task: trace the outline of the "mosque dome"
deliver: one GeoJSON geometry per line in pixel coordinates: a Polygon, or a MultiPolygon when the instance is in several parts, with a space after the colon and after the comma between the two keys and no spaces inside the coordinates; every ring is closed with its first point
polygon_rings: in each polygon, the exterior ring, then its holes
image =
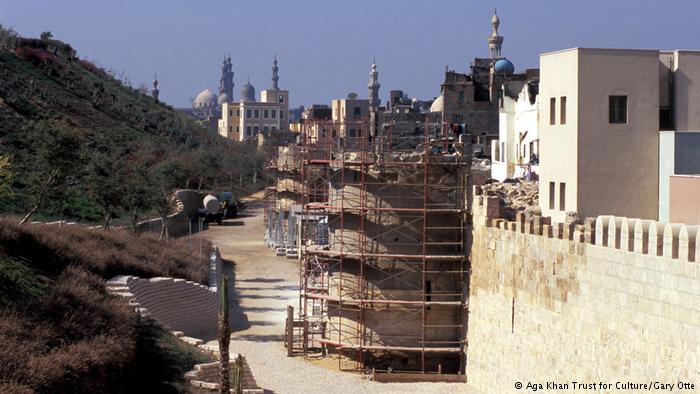
{"type": "Polygon", "coordinates": [[[496,26],[500,24],[500,22],[499,18],[495,12],[493,16],[492,15],[491,23],[492,25],[496,25],[496,26]]]}
{"type": "Polygon", "coordinates": [[[443,110],[444,103],[444,99],[442,95],[441,95],[435,99],[431,105],[430,110],[430,112],[442,112],[443,110]]]}
{"type": "Polygon", "coordinates": [[[226,93],[222,93],[218,98],[218,105],[220,106],[225,103],[227,103],[230,101],[228,96],[226,93]]]}
{"type": "Polygon", "coordinates": [[[193,103],[193,107],[197,108],[211,106],[217,106],[217,96],[211,90],[207,88],[198,95],[193,103]]]}
{"type": "Polygon", "coordinates": [[[505,58],[501,58],[494,63],[494,70],[498,73],[502,73],[511,74],[515,72],[515,67],[512,62],[505,58]]]}
{"type": "Polygon", "coordinates": [[[254,102],[256,101],[255,96],[255,89],[253,85],[252,85],[249,80],[242,88],[241,93],[241,102],[254,102]]]}

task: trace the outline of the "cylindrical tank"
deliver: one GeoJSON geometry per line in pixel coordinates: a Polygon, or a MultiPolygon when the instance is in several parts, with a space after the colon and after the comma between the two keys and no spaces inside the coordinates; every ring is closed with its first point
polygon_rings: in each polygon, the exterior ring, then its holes
{"type": "Polygon", "coordinates": [[[216,197],[210,194],[210,195],[205,196],[203,200],[203,204],[205,208],[209,214],[214,214],[219,213],[221,209],[219,201],[216,197]]]}

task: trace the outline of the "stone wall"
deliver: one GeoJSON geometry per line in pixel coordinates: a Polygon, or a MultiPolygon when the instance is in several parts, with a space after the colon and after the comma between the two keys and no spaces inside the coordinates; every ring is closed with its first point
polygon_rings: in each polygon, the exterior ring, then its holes
{"type": "MultiPolygon", "coordinates": [[[[189,234],[191,224],[193,232],[197,230],[197,222],[198,210],[203,207],[202,201],[206,194],[193,190],[186,190],[184,189],[175,191],[172,198],[175,212],[167,217],[168,221],[169,236],[178,237],[189,234]]],[[[137,230],[140,232],[151,232],[160,233],[162,229],[162,221],[160,217],[148,220],[137,223],[137,230]]]]}
{"type": "Polygon", "coordinates": [[[481,195],[478,187],[474,195],[467,359],[467,377],[473,386],[485,392],[515,392],[515,383],[578,382],[659,382],[674,383],[680,381],[700,384],[700,250],[699,227],[607,216],[587,219],[580,225],[550,224],[548,219],[536,216],[527,221],[520,212],[513,223],[499,218],[500,210],[498,197],[481,195]]]}

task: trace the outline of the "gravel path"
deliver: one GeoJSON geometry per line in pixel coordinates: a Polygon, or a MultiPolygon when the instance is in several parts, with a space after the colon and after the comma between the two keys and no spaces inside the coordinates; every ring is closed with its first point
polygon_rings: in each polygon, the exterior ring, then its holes
{"type": "MultiPolygon", "coordinates": [[[[246,357],[258,384],[268,392],[281,394],[294,393],[352,394],[357,393],[471,393],[476,391],[466,384],[430,383],[377,383],[363,379],[360,375],[333,371],[314,365],[300,357],[288,358],[283,343],[284,323],[287,305],[297,306],[298,300],[298,266],[296,260],[278,257],[263,245],[264,225],[259,193],[249,203],[249,207],[240,217],[226,221],[224,226],[213,225],[201,235],[218,245],[230,276],[235,280],[231,290],[233,303],[230,313],[233,319],[231,349],[232,354],[241,353],[246,357]]],[[[217,342],[210,342],[206,345],[218,348],[217,342]]]]}

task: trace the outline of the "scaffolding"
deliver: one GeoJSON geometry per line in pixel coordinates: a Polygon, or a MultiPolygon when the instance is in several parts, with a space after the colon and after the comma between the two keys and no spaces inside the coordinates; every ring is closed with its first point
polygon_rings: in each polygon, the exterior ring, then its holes
{"type": "Polygon", "coordinates": [[[301,212],[301,189],[300,176],[301,164],[299,147],[295,145],[279,147],[276,155],[270,159],[267,168],[269,172],[275,175],[275,184],[266,189],[264,218],[266,227],[265,240],[268,247],[275,250],[277,255],[292,258],[298,257],[297,235],[299,216],[301,212]]]}
{"type": "Polygon", "coordinates": [[[423,124],[393,122],[382,127],[379,135],[369,135],[369,124],[365,121],[339,123],[317,122],[305,129],[301,143],[301,204],[299,240],[300,256],[299,340],[305,353],[314,348],[338,352],[350,357],[339,359],[339,368],[363,371],[398,370],[426,373],[459,373],[464,370],[464,348],[466,312],[466,268],[467,195],[472,148],[464,135],[440,123],[429,123],[427,118],[423,124]]]}

